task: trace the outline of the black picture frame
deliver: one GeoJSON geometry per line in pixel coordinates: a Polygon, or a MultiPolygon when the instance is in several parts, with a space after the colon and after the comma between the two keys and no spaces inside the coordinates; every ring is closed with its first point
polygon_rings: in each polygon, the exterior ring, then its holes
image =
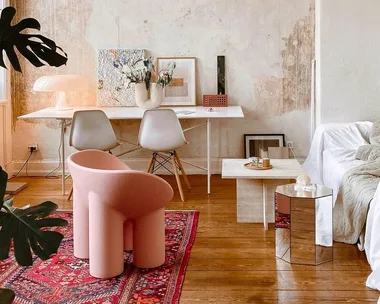
{"type": "Polygon", "coordinates": [[[267,143],[272,147],[285,147],[285,134],[244,134],[244,155],[245,159],[247,159],[254,156],[259,157],[258,155],[251,155],[252,145],[251,147],[250,141],[271,141],[272,143],[267,143]],[[274,142],[272,141],[278,141],[278,146],[274,145],[270,145],[274,142]]]}

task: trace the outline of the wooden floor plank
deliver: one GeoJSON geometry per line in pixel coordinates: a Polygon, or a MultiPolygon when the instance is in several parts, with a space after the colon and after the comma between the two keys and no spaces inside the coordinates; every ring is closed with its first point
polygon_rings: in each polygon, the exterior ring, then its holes
{"type": "Polygon", "coordinates": [[[348,260],[344,259],[336,260],[318,266],[300,265],[291,264],[279,259],[274,259],[270,257],[262,259],[253,258],[253,257],[251,258],[232,259],[220,258],[214,258],[210,259],[202,258],[198,259],[192,258],[189,263],[188,270],[201,271],[280,271],[278,270],[287,271],[335,271],[370,271],[370,267],[366,260],[348,260]]]}
{"type": "Polygon", "coordinates": [[[197,291],[188,291],[184,290],[181,295],[181,304],[207,303],[218,304],[231,304],[236,303],[241,304],[245,303],[260,304],[313,304],[317,303],[326,304],[335,304],[352,303],[356,304],[373,303],[377,303],[378,292],[374,291],[322,291],[258,291],[254,290],[241,292],[242,291],[205,291],[201,292],[197,291]]]}
{"type": "MultiPolygon", "coordinates": [[[[365,253],[358,250],[358,246],[336,243],[334,249],[334,261],[318,266],[292,265],[275,258],[275,241],[273,223],[266,232],[261,224],[240,224],[236,222],[236,183],[232,180],[224,180],[217,176],[212,176],[212,195],[207,195],[206,176],[189,176],[192,189],[185,192],[186,201],[181,203],[175,180],[171,175],[163,177],[172,185],[176,193],[172,202],[167,206],[167,210],[200,210],[200,214],[197,237],[192,250],[181,297],[181,304],[206,303],[256,303],[260,304],[273,303],[311,304],[318,303],[376,303],[380,293],[365,287],[365,281],[370,272],[370,268],[366,260],[365,253]]],[[[48,200],[56,202],[61,209],[72,210],[72,202],[67,202],[67,198],[61,195],[60,179],[28,178],[15,178],[19,182],[28,182],[28,187],[15,197],[15,205],[35,204],[48,200]]],[[[66,185],[69,192],[71,186],[71,179],[66,179],[66,185]]]]}

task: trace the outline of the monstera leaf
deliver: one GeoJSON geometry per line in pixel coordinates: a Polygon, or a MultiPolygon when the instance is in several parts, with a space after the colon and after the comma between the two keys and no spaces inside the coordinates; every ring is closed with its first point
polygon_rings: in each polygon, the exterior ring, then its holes
{"type": "Polygon", "coordinates": [[[6,172],[4,171],[3,170],[1,166],[0,167],[0,211],[1,211],[3,204],[3,200],[5,195],[7,182],[8,176],[6,172]]]}
{"type": "Polygon", "coordinates": [[[6,289],[0,288],[0,304],[11,304],[13,301],[15,297],[15,293],[11,290],[10,289],[6,289]]]}
{"type": "Polygon", "coordinates": [[[27,18],[12,26],[11,22],[16,13],[16,9],[13,7],[7,7],[2,10],[0,20],[0,66],[7,68],[4,62],[3,53],[5,52],[11,64],[16,71],[22,72],[19,60],[15,51],[15,48],[32,64],[36,67],[40,67],[46,64],[50,66],[58,67],[66,64],[68,58],[66,53],[53,41],[39,34],[32,34],[20,33],[27,29],[34,29],[39,31],[41,28],[40,24],[35,18],[27,18]]]}
{"type": "Polygon", "coordinates": [[[42,230],[41,228],[67,225],[67,221],[62,219],[47,217],[58,208],[54,202],[47,201],[36,206],[21,208],[13,208],[13,199],[3,202],[4,193],[7,181],[7,175],[0,166],[0,261],[9,257],[9,253],[11,249],[12,239],[13,241],[14,253],[17,263],[22,266],[29,266],[33,264],[31,249],[39,257],[44,260],[48,259],[57,252],[63,237],[61,233],[54,231],[42,230]]]}

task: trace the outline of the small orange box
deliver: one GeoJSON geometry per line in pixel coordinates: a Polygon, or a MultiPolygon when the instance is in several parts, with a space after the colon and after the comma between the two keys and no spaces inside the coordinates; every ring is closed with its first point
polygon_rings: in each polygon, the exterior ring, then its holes
{"type": "Polygon", "coordinates": [[[203,107],[227,107],[228,105],[228,95],[218,94],[214,94],[216,95],[203,95],[203,107]]]}

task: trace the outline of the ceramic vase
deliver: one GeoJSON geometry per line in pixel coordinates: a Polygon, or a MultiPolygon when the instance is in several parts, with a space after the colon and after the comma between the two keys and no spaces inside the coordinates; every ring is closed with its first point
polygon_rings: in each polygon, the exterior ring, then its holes
{"type": "Polygon", "coordinates": [[[157,83],[151,83],[150,85],[150,89],[148,90],[147,91],[145,83],[137,83],[135,86],[135,98],[137,106],[143,109],[149,109],[158,108],[162,102],[163,100],[163,89],[161,85],[157,85],[157,83]]]}

